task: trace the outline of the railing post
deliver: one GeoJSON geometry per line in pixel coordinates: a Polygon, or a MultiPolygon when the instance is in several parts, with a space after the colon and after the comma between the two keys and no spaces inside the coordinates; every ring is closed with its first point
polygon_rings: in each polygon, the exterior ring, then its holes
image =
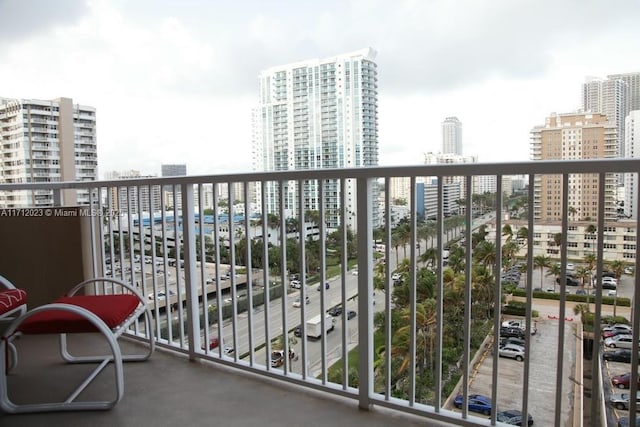
{"type": "MultiPolygon", "coordinates": [[[[196,238],[195,234],[194,195],[193,184],[181,184],[182,202],[182,225],[184,264],[184,273],[187,309],[187,332],[190,358],[194,358],[195,350],[200,348],[200,330],[198,304],[197,279],[196,257],[195,244],[196,238]]],[[[176,245],[179,245],[179,239],[176,237],[176,245]]],[[[178,266],[181,261],[177,260],[178,266]]]]}
{"type": "MultiPolygon", "coordinates": [[[[374,178],[358,178],[357,185],[357,225],[358,247],[358,309],[359,313],[358,320],[358,344],[359,360],[358,364],[359,384],[359,408],[368,409],[370,405],[370,397],[373,390],[372,362],[373,354],[373,312],[372,308],[373,274],[372,251],[373,244],[372,237],[372,219],[370,213],[372,205],[372,194],[374,178]]],[[[343,217],[343,227],[347,225],[343,217]]]]}

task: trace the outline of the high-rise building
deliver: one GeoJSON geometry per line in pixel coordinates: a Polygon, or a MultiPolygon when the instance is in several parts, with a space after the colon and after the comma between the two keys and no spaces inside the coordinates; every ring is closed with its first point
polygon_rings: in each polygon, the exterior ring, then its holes
{"type": "Polygon", "coordinates": [[[161,177],[183,176],[187,176],[187,168],[186,164],[161,164],[161,177]]]}
{"type": "Polygon", "coordinates": [[[451,154],[462,155],[462,124],[457,117],[447,117],[442,124],[442,154],[451,154]]]}
{"type": "MultiPolygon", "coordinates": [[[[151,213],[161,210],[160,190],[159,186],[121,186],[119,187],[111,187],[108,196],[111,209],[116,211],[121,214],[129,213],[138,214],[142,212],[151,213]]],[[[104,173],[105,180],[120,180],[150,178],[157,178],[152,175],[142,175],[138,170],[132,170],[121,172],[115,171],[104,173]]]]}
{"type": "MultiPolygon", "coordinates": [[[[634,110],[629,113],[626,119],[626,125],[625,158],[640,158],[640,110],[634,110]]],[[[624,215],[636,221],[638,214],[638,176],[634,173],[625,174],[625,182],[624,215]]]]}
{"type": "Polygon", "coordinates": [[[640,72],[636,72],[632,73],[613,74],[606,77],[610,80],[620,80],[625,82],[628,87],[629,92],[628,107],[628,111],[640,110],[640,72]]]}
{"type": "MultiPolygon", "coordinates": [[[[178,187],[165,186],[164,190],[165,208],[172,208],[170,207],[180,208],[182,204],[181,192],[178,187]],[[174,191],[175,193],[175,201],[174,198],[174,191]]],[[[161,173],[162,177],[187,176],[187,168],[186,164],[161,164],[161,173]]]]}
{"type": "MultiPolygon", "coordinates": [[[[472,155],[464,156],[450,153],[446,154],[436,154],[429,152],[424,154],[425,158],[425,164],[446,164],[469,163],[477,163],[477,157],[472,155]]],[[[443,176],[443,184],[447,185],[450,184],[457,184],[459,187],[460,198],[465,198],[467,193],[466,180],[461,176],[443,176]]]]}
{"type": "MultiPolygon", "coordinates": [[[[546,119],[545,125],[534,127],[531,131],[532,160],[563,160],[612,158],[617,156],[616,139],[616,127],[608,121],[606,116],[596,113],[574,113],[554,114],[546,119]]],[[[596,221],[598,214],[598,193],[597,189],[599,181],[598,174],[569,174],[569,184],[568,205],[576,210],[575,219],[596,221]]],[[[535,175],[534,218],[539,221],[560,221],[562,217],[562,175],[535,175]]],[[[607,174],[605,186],[605,221],[616,220],[615,191],[615,174],[607,174]]]]}
{"type": "Polygon", "coordinates": [[[617,135],[617,157],[623,157],[625,152],[624,145],[625,140],[624,135],[625,118],[630,110],[630,96],[629,85],[623,79],[610,77],[607,79],[601,79],[589,77],[582,87],[582,107],[585,112],[598,113],[606,115],[608,122],[616,127],[617,135]]]}
{"type": "MultiPolygon", "coordinates": [[[[97,179],[96,111],[93,107],[76,104],[69,98],[60,98],[52,100],[33,100],[0,98],[0,183],[35,183],[69,181],[91,181],[97,179]]],[[[68,206],[90,204],[89,190],[63,190],[61,196],[62,200],[54,200],[55,196],[53,192],[48,190],[23,190],[0,194],[0,207],[8,207],[51,206],[59,203],[68,206]]]]}
{"type": "MultiPolygon", "coordinates": [[[[274,171],[337,168],[353,168],[378,165],[377,66],[374,61],[376,52],[370,48],[323,59],[314,59],[270,68],[261,72],[259,78],[259,103],[253,114],[254,171],[274,171]]],[[[356,229],[356,205],[357,195],[355,182],[347,179],[346,188],[341,190],[338,180],[329,180],[324,183],[326,221],[332,229],[340,225],[339,214],[342,196],[341,191],[346,191],[347,226],[356,229]]],[[[288,217],[297,215],[299,194],[296,181],[284,183],[285,211],[281,214],[288,217]]],[[[302,206],[304,210],[319,210],[319,182],[309,181],[304,184],[302,206]]],[[[266,206],[261,207],[271,213],[278,213],[279,196],[279,183],[269,183],[265,191],[266,206]]],[[[256,204],[260,204],[262,195],[260,186],[255,187],[256,204]]],[[[375,211],[372,216],[375,224],[378,217],[375,211]]],[[[373,203],[372,210],[377,211],[377,203],[373,203]]]]}

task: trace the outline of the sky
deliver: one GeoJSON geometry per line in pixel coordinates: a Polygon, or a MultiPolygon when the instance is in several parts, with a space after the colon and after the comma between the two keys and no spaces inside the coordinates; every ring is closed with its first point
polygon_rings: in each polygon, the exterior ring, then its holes
{"type": "Polygon", "coordinates": [[[28,99],[73,98],[73,102],[97,108],[98,172],[137,170],[144,174],[159,175],[161,163],[186,163],[189,175],[251,172],[251,109],[257,105],[258,75],[264,69],[303,60],[328,57],[369,47],[377,50],[378,82],[379,165],[385,166],[422,164],[425,152],[439,152],[441,143],[441,125],[446,117],[457,116],[463,124],[463,154],[478,156],[479,162],[529,161],[529,138],[532,127],[543,124],[550,112],[572,112],[581,107],[581,86],[586,77],[640,71],[640,1],[544,0],[322,0],[240,0],[235,2],[211,0],[0,0],[0,97],[28,99]]]}

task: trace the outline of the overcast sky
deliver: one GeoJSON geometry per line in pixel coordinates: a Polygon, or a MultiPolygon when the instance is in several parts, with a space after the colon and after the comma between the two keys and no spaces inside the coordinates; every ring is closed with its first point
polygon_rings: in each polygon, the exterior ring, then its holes
{"type": "Polygon", "coordinates": [[[380,165],[408,165],[422,163],[424,152],[440,150],[441,122],[448,116],[457,116],[463,124],[463,147],[465,154],[476,154],[481,162],[529,160],[529,131],[552,112],[571,112],[580,107],[581,84],[586,77],[640,71],[640,2],[636,0],[597,1],[585,0],[408,0],[298,1],[120,0],[110,1],[56,0],[0,0],[0,96],[29,99],[73,98],[74,102],[97,107],[98,146],[100,178],[106,171],[135,169],[147,174],[159,174],[161,163],[187,163],[189,175],[251,171],[251,108],[257,104],[258,72],[272,66],[335,55],[372,46],[378,53],[380,165]]]}

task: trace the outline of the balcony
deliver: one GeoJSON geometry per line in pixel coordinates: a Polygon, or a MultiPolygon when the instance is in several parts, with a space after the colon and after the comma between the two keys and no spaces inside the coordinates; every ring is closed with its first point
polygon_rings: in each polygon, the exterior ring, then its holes
{"type": "MultiPolygon", "coordinates": [[[[610,372],[622,369],[637,371],[640,309],[631,303],[639,286],[637,275],[623,275],[618,295],[612,297],[592,285],[591,275],[598,276],[620,258],[635,272],[638,266],[638,220],[605,221],[606,173],[630,173],[638,180],[639,160],[614,160],[488,164],[457,164],[384,168],[341,169],[72,183],[0,184],[0,201],[17,194],[51,190],[61,206],[69,192],[91,195],[94,205],[85,208],[82,244],[90,255],[78,269],[97,275],[113,275],[136,285],[149,300],[154,312],[153,332],[160,349],[149,362],[125,366],[125,397],[114,410],[104,413],[54,414],[62,423],[210,425],[221,420],[230,425],[344,425],[362,422],[372,425],[501,425],[494,416],[456,408],[452,401],[458,393],[468,402],[476,392],[490,397],[500,410],[517,409],[533,415],[536,425],[606,425],[625,413],[609,407],[610,372]],[[613,315],[634,321],[635,353],[630,365],[603,361],[599,336],[602,320],[613,315]],[[513,316],[496,309],[513,300],[523,305],[519,319],[526,323],[524,361],[495,357],[501,322],[513,316]],[[572,218],[568,204],[570,176],[595,173],[600,175],[598,218],[572,218]],[[561,222],[534,222],[534,184],[540,175],[562,175],[561,222]],[[489,200],[468,193],[460,200],[448,200],[443,185],[459,182],[471,189],[474,176],[496,176],[497,190],[489,200]],[[409,178],[408,215],[398,224],[393,217],[391,188],[395,178],[409,178]],[[435,221],[420,221],[420,184],[435,181],[438,187],[435,221]],[[567,285],[568,263],[586,268],[591,258],[583,296],[567,285]],[[526,175],[527,188],[518,201],[504,195],[503,178],[526,175]],[[581,240],[591,225],[594,237],[589,248],[578,247],[568,256],[568,241],[581,240]],[[605,237],[614,230],[628,246],[616,252],[605,248],[605,237]],[[318,212],[304,212],[308,183],[319,197],[318,212]],[[472,207],[462,216],[445,217],[444,207],[454,202],[472,207]],[[169,209],[144,215],[127,214],[155,204],[152,194],[160,194],[160,204],[169,209]],[[244,203],[235,203],[236,191],[220,192],[219,184],[239,184],[244,203]],[[572,310],[589,306],[592,329],[582,327],[582,317],[572,310]],[[280,348],[286,355],[291,348],[297,357],[272,363],[269,356],[280,348]],[[504,286],[515,264],[523,271],[514,287],[504,286]],[[330,228],[320,217],[355,226],[330,228]],[[553,236],[535,245],[534,235],[553,236]],[[356,188],[358,197],[351,201],[348,188],[356,188]],[[301,285],[292,287],[293,274],[301,285]],[[122,190],[129,197],[117,199],[122,190]],[[393,224],[379,231],[380,224],[393,224]]],[[[58,355],[30,349],[53,339],[45,336],[20,339],[25,370],[35,361],[49,367],[58,355]]],[[[39,425],[53,415],[2,416],[2,425],[39,425]]],[[[59,380],[45,370],[29,372],[46,386],[59,380]]],[[[61,218],[68,207],[50,207],[49,218],[61,218]]],[[[146,331],[139,325],[130,331],[131,345],[146,331]]],[[[91,337],[79,336],[79,349],[94,345],[91,337]]],[[[34,389],[15,389],[16,396],[30,395],[34,389]]],[[[0,226],[11,219],[0,215],[0,226]]]]}

